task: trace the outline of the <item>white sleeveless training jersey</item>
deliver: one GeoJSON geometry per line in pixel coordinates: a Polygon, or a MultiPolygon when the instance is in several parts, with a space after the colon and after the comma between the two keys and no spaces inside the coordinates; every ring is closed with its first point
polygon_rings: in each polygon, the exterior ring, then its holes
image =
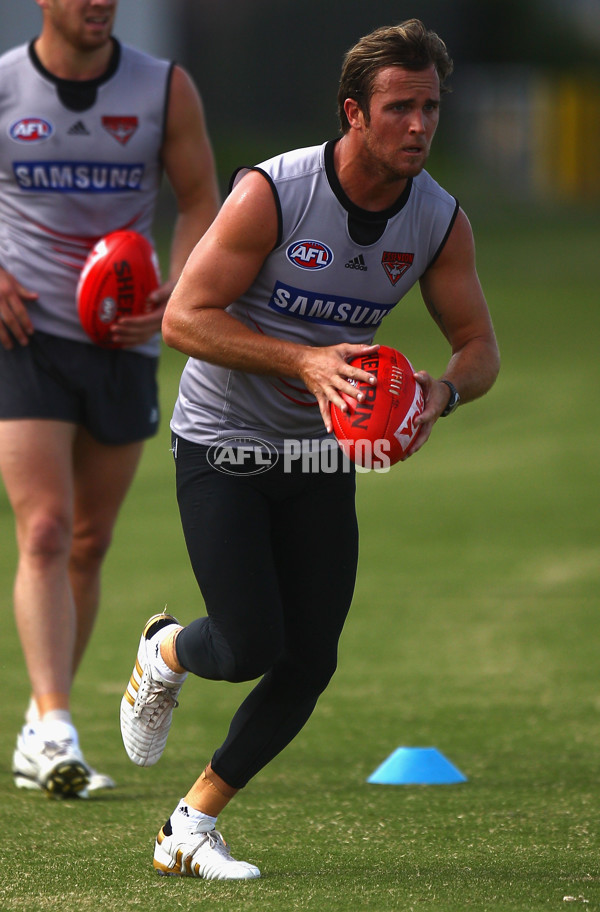
{"type": "MultiPolygon", "coordinates": [[[[257,166],[271,183],[279,213],[280,233],[276,246],[248,291],[228,308],[228,312],[257,332],[311,346],[371,342],[383,320],[438,256],[457,215],[458,203],[425,172],[408,182],[405,192],[389,210],[373,213],[358,208],[347,198],[335,174],[333,159],[334,140],[323,145],[286,153],[257,166]]],[[[291,378],[248,374],[189,358],[183,373],[171,426],[180,437],[208,446],[230,437],[253,436],[265,439],[282,452],[285,440],[324,437],[326,433],[315,398],[300,381],[291,378]]]]}
{"type": "MultiPolygon", "coordinates": [[[[90,249],[101,236],[118,229],[132,228],[150,239],[155,202],[161,179],[160,151],[164,136],[167,96],[172,64],[116,42],[109,71],[101,79],[78,83],[57,79],[44,69],[30,45],[18,46],[0,57],[0,264],[26,288],[39,294],[38,301],[26,304],[35,329],[78,341],[91,342],[79,323],[76,305],[76,288],[80,271],[90,249]]],[[[159,337],[134,350],[151,356],[159,353],[159,337]]]]}

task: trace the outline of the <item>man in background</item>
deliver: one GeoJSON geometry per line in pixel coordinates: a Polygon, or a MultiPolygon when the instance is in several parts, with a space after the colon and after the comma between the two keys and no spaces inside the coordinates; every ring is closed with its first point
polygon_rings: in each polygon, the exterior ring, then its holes
{"type": "Polygon", "coordinates": [[[36,0],[43,17],[39,37],[0,56],[0,470],[15,517],[19,556],[13,593],[16,621],[33,694],[12,760],[16,787],[46,790],[49,795],[86,797],[89,791],[114,786],[112,779],[91,769],[84,758],[70,711],[72,681],[90,638],[99,605],[101,570],[120,508],[138,466],[145,440],[157,432],[159,416],[156,379],[162,319],[166,301],[191,250],[215,217],[220,205],[214,163],[200,96],[184,69],[121,44],[111,33],[119,0],[36,0]],[[76,290],[80,269],[97,239],[117,229],[132,229],[150,238],[163,169],[178,203],[167,280],[150,296],[155,309],[148,315],[120,319],[113,332],[114,351],[91,344],[77,319],[76,290]],[[106,181],[106,173],[119,173],[119,182],[106,181]]]}

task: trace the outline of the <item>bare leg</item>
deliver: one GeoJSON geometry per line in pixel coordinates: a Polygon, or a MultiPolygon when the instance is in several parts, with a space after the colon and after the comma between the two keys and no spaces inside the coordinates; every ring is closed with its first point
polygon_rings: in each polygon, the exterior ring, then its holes
{"type": "Polygon", "coordinates": [[[72,671],[73,678],[91,637],[98,611],[100,595],[100,579],[102,564],[108,550],[119,511],[136,472],[143,450],[143,442],[119,446],[109,446],[98,443],[83,429],[79,429],[74,448],[75,503],[74,508],[73,538],[69,566],[69,578],[77,615],[72,671]]]}
{"type": "Polygon", "coordinates": [[[41,712],[55,708],[68,709],[75,635],[75,608],[67,573],[72,530],[73,488],[71,477],[71,452],[76,428],[61,421],[0,421],[0,467],[15,516],[19,557],[14,587],[14,605],[17,626],[33,692],[41,712]]]}
{"type": "Polygon", "coordinates": [[[0,422],[0,467],[15,516],[19,557],[14,589],[15,616],[33,693],[41,715],[52,709],[69,709],[69,698],[73,677],[91,635],[98,608],[101,565],[109,545],[118,512],[135,473],[143,447],[142,443],[110,447],[97,443],[84,431],[64,422],[23,420],[0,422]]]}

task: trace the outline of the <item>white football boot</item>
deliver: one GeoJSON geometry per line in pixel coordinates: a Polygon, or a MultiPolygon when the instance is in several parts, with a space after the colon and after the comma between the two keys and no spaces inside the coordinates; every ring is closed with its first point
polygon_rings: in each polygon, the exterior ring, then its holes
{"type": "Polygon", "coordinates": [[[89,785],[90,771],[79,748],[77,734],[73,726],[63,722],[41,723],[34,724],[26,724],[19,734],[13,757],[12,771],[15,783],[19,788],[45,791],[48,796],[56,798],[74,798],[87,797],[87,790],[89,785]]]}
{"type": "Polygon", "coordinates": [[[93,793],[116,788],[116,783],[114,779],[107,774],[99,772],[92,767],[89,767],[89,780],[87,788],[87,793],[93,793]]]}
{"type": "Polygon", "coordinates": [[[153,658],[157,657],[161,641],[170,630],[181,626],[174,617],[163,613],[151,617],[147,622],[141,636],[134,668],[121,702],[120,717],[121,734],[126,751],[130,759],[139,766],[151,766],[158,761],[165,747],[172,718],[173,709],[178,705],[177,699],[186,675],[177,675],[178,683],[166,681],[153,666],[153,658]],[[149,643],[155,637],[154,643],[149,643]]]}
{"type": "MultiPolygon", "coordinates": [[[[32,698],[25,714],[26,724],[22,733],[18,735],[13,757],[12,769],[15,786],[20,789],[39,791],[43,790],[36,778],[36,766],[21,749],[21,745],[25,730],[39,724],[40,718],[35,702],[32,698]]],[[[78,792],[77,797],[86,798],[92,793],[116,788],[116,782],[108,774],[100,773],[86,763],[89,773],[88,785],[85,789],[78,792]]]]}
{"type": "MultiPolygon", "coordinates": [[[[43,790],[37,779],[37,765],[21,750],[21,736],[19,734],[13,756],[12,770],[14,783],[17,788],[25,790],[39,791],[43,790]]],[[[77,797],[81,799],[89,798],[91,794],[116,788],[116,781],[107,774],[101,773],[89,766],[88,786],[77,793],[77,797]]]]}
{"type": "Polygon", "coordinates": [[[260,870],[254,865],[234,859],[220,832],[213,828],[206,831],[198,821],[191,821],[186,825],[179,814],[174,814],[160,830],[156,839],[153,863],[154,868],[159,875],[196,877],[211,880],[246,880],[260,877],[260,870]]]}

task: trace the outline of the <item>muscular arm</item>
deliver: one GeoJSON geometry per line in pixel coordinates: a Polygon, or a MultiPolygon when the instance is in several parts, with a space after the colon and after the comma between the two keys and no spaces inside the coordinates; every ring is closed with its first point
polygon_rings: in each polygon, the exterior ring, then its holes
{"type": "Polygon", "coordinates": [[[356,396],[356,390],[346,378],[369,379],[368,373],[347,364],[347,359],[359,352],[373,350],[373,346],[347,344],[318,348],[255,332],[224,310],[249,288],[276,243],[278,227],[276,206],[271,187],[260,173],[252,171],[242,179],[225,202],[217,218],[193,251],[169,301],[163,321],[163,335],[166,343],[192,357],[250,373],[280,375],[301,379],[317,399],[325,425],[330,430],[329,402],[335,402],[341,409],[346,407],[341,392],[356,396]]]}
{"type": "MultiPolygon", "coordinates": [[[[465,214],[460,209],[455,223],[440,256],[421,278],[421,292],[428,310],[451,345],[451,357],[442,377],[451,381],[458,390],[463,404],[481,396],[491,388],[498,374],[500,362],[498,349],[490,315],[476,270],[474,241],[470,224],[465,214]]],[[[423,428],[410,454],[417,451],[427,439],[435,422],[447,404],[449,395],[448,387],[421,370],[417,375],[425,390],[426,407],[421,417],[416,422],[423,428]]]]}
{"type": "Polygon", "coordinates": [[[115,338],[128,346],[136,344],[150,337],[160,329],[166,303],[189,255],[218,212],[220,201],[212,149],[205,122],[202,101],[192,80],[182,68],[176,66],[173,70],[170,87],[165,138],[161,152],[164,169],[176,199],[177,213],[170,249],[169,275],[165,283],[150,296],[157,308],[147,316],[123,319],[115,329],[115,338]]]}
{"type": "Polygon", "coordinates": [[[206,127],[202,101],[190,77],[179,67],[175,67],[172,75],[166,136],[162,154],[166,174],[175,195],[178,213],[171,246],[169,278],[175,283],[196,243],[212,222],[218,212],[220,201],[212,149],[206,127]]]}

